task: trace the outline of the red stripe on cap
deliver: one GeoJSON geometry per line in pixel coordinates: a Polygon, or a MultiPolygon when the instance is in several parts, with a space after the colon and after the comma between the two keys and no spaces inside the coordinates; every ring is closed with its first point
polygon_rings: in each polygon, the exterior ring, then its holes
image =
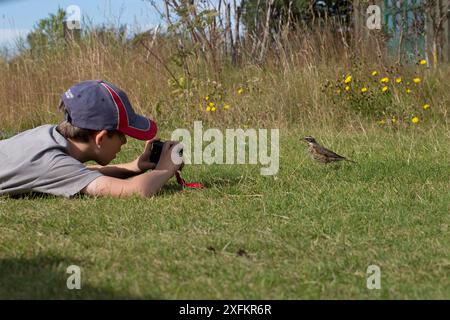
{"type": "Polygon", "coordinates": [[[104,83],[101,83],[109,92],[111,96],[112,97],[117,109],[119,118],[118,125],[116,129],[120,131],[124,128],[122,127],[127,127],[128,125],[128,116],[124,105],[118,94],[111,87],[104,83]]]}
{"type": "Polygon", "coordinates": [[[137,128],[131,127],[129,124],[128,115],[125,107],[122,100],[118,94],[115,90],[105,83],[101,83],[108,91],[112,97],[117,109],[119,117],[118,126],[117,130],[118,130],[125,134],[137,139],[142,140],[149,140],[156,136],[157,131],[157,127],[155,122],[149,119],[147,119],[149,123],[148,129],[144,130],[137,128]]]}

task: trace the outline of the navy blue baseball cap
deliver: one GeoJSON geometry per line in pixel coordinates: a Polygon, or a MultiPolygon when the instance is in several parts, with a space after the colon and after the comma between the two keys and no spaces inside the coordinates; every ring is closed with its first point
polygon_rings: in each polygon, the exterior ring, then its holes
{"type": "Polygon", "coordinates": [[[67,111],[66,120],[76,127],[94,130],[117,130],[127,135],[140,140],[149,140],[155,137],[157,132],[157,126],[155,122],[145,117],[135,113],[129,100],[125,92],[112,84],[102,80],[87,80],[79,83],[71,87],[61,96],[67,111]]]}

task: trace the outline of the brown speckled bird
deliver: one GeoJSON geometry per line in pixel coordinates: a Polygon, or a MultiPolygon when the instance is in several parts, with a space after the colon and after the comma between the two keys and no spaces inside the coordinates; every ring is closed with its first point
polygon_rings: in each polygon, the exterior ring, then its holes
{"type": "Polygon", "coordinates": [[[348,159],[324,147],[317,143],[315,139],[311,136],[308,136],[303,139],[308,143],[309,147],[309,151],[311,154],[313,159],[319,162],[323,163],[327,163],[341,161],[343,160],[355,163],[357,162],[348,159]]]}

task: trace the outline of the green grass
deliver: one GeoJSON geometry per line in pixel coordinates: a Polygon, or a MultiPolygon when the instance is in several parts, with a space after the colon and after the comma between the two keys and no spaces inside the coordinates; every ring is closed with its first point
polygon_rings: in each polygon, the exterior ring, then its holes
{"type": "MultiPolygon", "coordinates": [[[[385,299],[450,299],[450,216],[448,131],[422,130],[418,127],[400,132],[372,129],[368,131],[338,134],[281,130],[281,157],[279,174],[273,178],[259,175],[260,166],[192,166],[184,168],[186,179],[206,183],[207,189],[180,192],[174,180],[159,195],[150,199],[97,199],[84,197],[69,200],[50,197],[14,199],[0,197],[0,298],[135,298],[158,299],[349,299],[385,299]],[[358,165],[348,164],[324,166],[312,162],[298,138],[306,134],[312,134],[327,146],[357,161],[358,165]],[[66,287],[66,269],[71,263],[82,267],[82,290],[69,291],[66,287]],[[367,290],[366,285],[366,269],[372,263],[381,267],[381,290],[367,290]]],[[[129,161],[138,154],[141,145],[130,140],[118,161],[129,161]]]]}

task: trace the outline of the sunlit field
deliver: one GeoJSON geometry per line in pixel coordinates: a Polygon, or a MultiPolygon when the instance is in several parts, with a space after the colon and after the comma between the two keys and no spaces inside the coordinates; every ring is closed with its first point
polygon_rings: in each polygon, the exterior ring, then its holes
{"type": "MultiPolygon", "coordinates": [[[[387,55],[375,54],[369,43],[353,42],[344,47],[330,28],[324,31],[294,31],[269,46],[264,61],[252,60],[251,43],[242,43],[240,60],[233,64],[216,42],[203,56],[199,48],[185,39],[183,52],[174,37],[147,35],[123,42],[114,32],[99,33],[94,30],[79,41],[37,51],[25,51],[13,59],[0,60],[0,139],[5,139],[21,131],[48,123],[59,124],[63,116],[57,109],[61,93],[74,84],[85,79],[102,79],[112,82],[126,91],[136,111],[153,117],[158,123],[160,137],[166,141],[177,128],[193,129],[194,121],[201,121],[205,130],[209,128],[280,129],[280,165],[277,175],[262,176],[259,165],[186,165],[183,170],[185,180],[204,183],[205,189],[183,191],[173,179],[153,198],[112,199],[80,196],[70,199],[33,195],[16,198],[0,197],[0,298],[64,299],[81,298],[167,299],[450,299],[450,196],[449,65],[432,66],[422,55],[407,63],[397,63],[387,55]],[[324,165],[316,162],[309,156],[303,137],[310,135],[332,150],[355,161],[324,165]],[[66,268],[71,265],[81,266],[82,290],[68,290],[66,268]],[[382,288],[372,291],[367,286],[367,268],[372,265],[380,266],[382,288]]],[[[130,162],[142,152],[144,144],[130,138],[114,163],[130,162]]]]}

